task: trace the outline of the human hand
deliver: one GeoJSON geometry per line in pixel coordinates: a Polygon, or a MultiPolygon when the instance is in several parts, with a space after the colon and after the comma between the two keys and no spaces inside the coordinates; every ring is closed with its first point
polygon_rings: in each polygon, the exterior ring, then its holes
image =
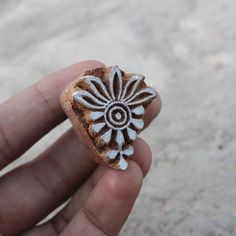
{"type": "MultiPolygon", "coordinates": [[[[135,152],[129,163],[127,171],[116,170],[96,165],[89,156],[88,152],[71,129],[51,146],[32,161],[18,167],[0,178],[0,235],[5,236],[17,235],[32,236],[52,236],[61,235],[66,236],[85,235],[89,236],[112,235],[117,235],[125,222],[141,189],[143,177],[147,174],[151,163],[151,152],[149,146],[139,137],[134,143],[135,152]],[[57,207],[70,198],[69,202],[56,216],[39,226],[35,226],[39,222],[57,207]]],[[[20,93],[4,103],[0,107],[0,169],[2,169],[20,156],[42,137],[59,124],[66,118],[60,106],[59,99],[60,94],[65,86],[85,71],[104,65],[95,61],[86,61],[72,66],[55,73],[20,93]]],[[[151,103],[144,117],[146,127],[159,112],[161,106],[159,97],[151,103]]]]}

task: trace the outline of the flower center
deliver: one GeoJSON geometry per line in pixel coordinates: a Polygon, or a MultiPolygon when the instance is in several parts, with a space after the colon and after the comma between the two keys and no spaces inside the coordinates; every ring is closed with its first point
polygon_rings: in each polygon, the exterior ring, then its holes
{"type": "Polygon", "coordinates": [[[122,114],[119,112],[118,111],[115,115],[115,117],[118,121],[119,120],[122,118],[122,114]]]}
{"type": "Polygon", "coordinates": [[[125,128],[130,124],[131,114],[130,108],[124,103],[119,101],[112,101],[114,102],[110,103],[106,109],[104,114],[105,120],[108,126],[109,127],[115,130],[121,130],[125,128]]]}

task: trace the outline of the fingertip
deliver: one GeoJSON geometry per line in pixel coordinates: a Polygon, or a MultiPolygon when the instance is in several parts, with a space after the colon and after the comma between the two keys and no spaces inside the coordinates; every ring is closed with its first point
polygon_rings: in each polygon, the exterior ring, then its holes
{"type": "Polygon", "coordinates": [[[109,169],[107,170],[105,175],[104,176],[104,180],[106,183],[105,185],[107,190],[112,196],[113,199],[131,199],[135,198],[138,194],[141,188],[143,179],[143,175],[141,167],[135,162],[131,160],[130,159],[129,164],[127,170],[123,171],[124,170],[117,170],[109,169]]]}
{"type": "Polygon", "coordinates": [[[74,64],[73,66],[78,66],[86,68],[87,70],[91,69],[100,68],[98,67],[103,67],[104,65],[103,63],[97,60],[85,60],[74,64]]]}
{"type": "Polygon", "coordinates": [[[150,147],[147,143],[146,141],[145,141],[141,138],[137,138],[135,142],[134,143],[134,149],[135,151],[133,156],[132,159],[134,161],[139,165],[142,171],[144,177],[146,176],[151,166],[152,160],[152,152],[150,147]]]}
{"type": "Polygon", "coordinates": [[[155,105],[153,105],[156,109],[156,115],[155,113],[156,117],[160,112],[162,107],[162,100],[159,94],[157,94],[157,97],[153,100],[153,104],[155,105]]]}
{"type": "Polygon", "coordinates": [[[144,120],[145,126],[146,127],[158,116],[161,110],[162,104],[161,98],[158,93],[157,96],[151,103],[148,107],[144,116],[144,120]]]}

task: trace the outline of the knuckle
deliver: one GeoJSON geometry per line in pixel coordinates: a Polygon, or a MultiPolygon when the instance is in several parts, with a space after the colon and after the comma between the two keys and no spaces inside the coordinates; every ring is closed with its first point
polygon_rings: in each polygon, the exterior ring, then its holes
{"type": "Polygon", "coordinates": [[[99,220],[86,205],[82,208],[82,212],[87,220],[88,220],[89,224],[90,224],[102,234],[99,235],[106,236],[110,236],[114,235],[112,233],[107,231],[104,227],[103,225],[99,220]]]}
{"type": "Polygon", "coordinates": [[[30,164],[33,174],[35,180],[39,185],[43,189],[47,192],[49,192],[51,195],[60,197],[65,194],[63,193],[66,192],[71,192],[73,189],[72,185],[70,181],[63,170],[56,161],[49,157],[50,156],[44,156],[41,161],[37,162],[33,162],[30,164]],[[47,165],[48,170],[46,174],[45,172],[45,168],[44,164],[47,165]],[[60,188],[57,187],[60,186],[60,188]]]}
{"type": "Polygon", "coordinates": [[[11,142],[3,128],[4,127],[0,122],[0,168],[2,168],[6,166],[9,162],[13,161],[16,154],[16,152],[11,142]]]}
{"type": "Polygon", "coordinates": [[[42,103],[45,107],[52,115],[52,117],[57,117],[59,115],[50,103],[49,101],[48,94],[49,93],[47,93],[41,88],[40,83],[40,82],[33,85],[33,87],[35,91],[39,96],[42,100],[42,103]]]}
{"type": "Polygon", "coordinates": [[[70,221],[63,213],[59,213],[51,222],[51,225],[56,235],[60,235],[61,233],[69,223],[70,221]]]}

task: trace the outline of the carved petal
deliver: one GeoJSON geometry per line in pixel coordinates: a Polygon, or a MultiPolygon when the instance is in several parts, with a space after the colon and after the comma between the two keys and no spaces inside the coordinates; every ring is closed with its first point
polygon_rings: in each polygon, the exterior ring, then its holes
{"type": "Polygon", "coordinates": [[[98,123],[94,125],[93,126],[93,130],[97,135],[102,129],[103,128],[105,127],[106,123],[98,123]]]}
{"type": "Polygon", "coordinates": [[[143,129],[144,125],[144,121],[141,119],[133,119],[135,118],[131,119],[131,123],[138,129],[143,129]]]}
{"type": "Polygon", "coordinates": [[[109,129],[106,133],[101,136],[102,140],[107,144],[109,144],[110,140],[111,142],[112,129],[109,129]]]}
{"type": "Polygon", "coordinates": [[[110,102],[108,101],[112,100],[104,84],[100,78],[93,76],[85,76],[81,78],[89,85],[96,96],[97,97],[106,102],[110,102]],[[97,89],[96,84],[99,88],[99,89],[97,89]],[[104,93],[105,96],[103,96],[104,93]],[[101,92],[102,90],[102,94],[101,93],[101,92]]]}
{"type": "Polygon", "coordinates": [[[92,109],[105,109],[106,106],[105,103],[99,100],[90,93],[86,91],[82,90],[81,91],[75,92],[73,95],[73,99],[81,104],[87,108],[92,109]]]}
{"type": "Polygon", "coordinates": [[[90,117],[93,121],[95,121],[100,118],[104,115],[104,112],[96,111],[95,112],[91,112],[90,117]]]}
{"type": "Polygon", "coordinates": [[[128,127],[127,130],[128,135],[130,139],[131,140],[135,140],[137,137],[137,132],[134,130],[128,127]]]}
{"type": "Polygon", "coordinates": [[[144,107],[143,106],[139,106],[135,108],[130,111],[136,115],[143,115],[145,111],[144,107]]]}
{"type": "Polygon", "coordinates": [[[130,156],[134,154],[134,148],[131,146],[128,147],[128,148],[123,151],[123,155],[130,156]]]}
{"type": "Polygon", "coordinates": [[[121,99],[122,100],[126,101],[127,100],[133,96],[138,86],[143,79],[144,81],[144,76],[140,75],[134,75],[126,84],[123,91],[121,99]]]}
{"type": "Polygon", "coordinates": [[[112,150],[110,151],[109,151],[107,156],[108,156],[109,159],[114,160],[117,156],[119,152],[119,150],[112,150]]]}
{"type": "Polygon", "coordinates": [[[151,99],[157,96],[157,92],[153,89],[149,87],[146,88],[141,90],[135,94],[131,98],[126,101],[127,105],[131,106],[132,105],[140,105],[145,103],[150,102],[151,99]]]}
{"type": "Polygon", "coordinates": [[[113,100],[120,100],[121,95],[122,91],[122,75],[120,70],[118,66],[116,66],[118,65],[114,66],[111,72],[109,79],[110,90],[111,96],[113,100]]]}
{"type": "Polygon", "coordinates": [[[120,159],[118,164],[120,169],[122,170],[126,170],[128,166],[128,163],[127,162],[121,154],[120,155],[120,159]]]}
{"type": "Polygon", "coordinates": [[[125,143],[124,136],[122,132],[123,131],[118,130],[117,132],[116,141],[120,149],[121,147],[122,149],[123,144],[125,143]]]}

